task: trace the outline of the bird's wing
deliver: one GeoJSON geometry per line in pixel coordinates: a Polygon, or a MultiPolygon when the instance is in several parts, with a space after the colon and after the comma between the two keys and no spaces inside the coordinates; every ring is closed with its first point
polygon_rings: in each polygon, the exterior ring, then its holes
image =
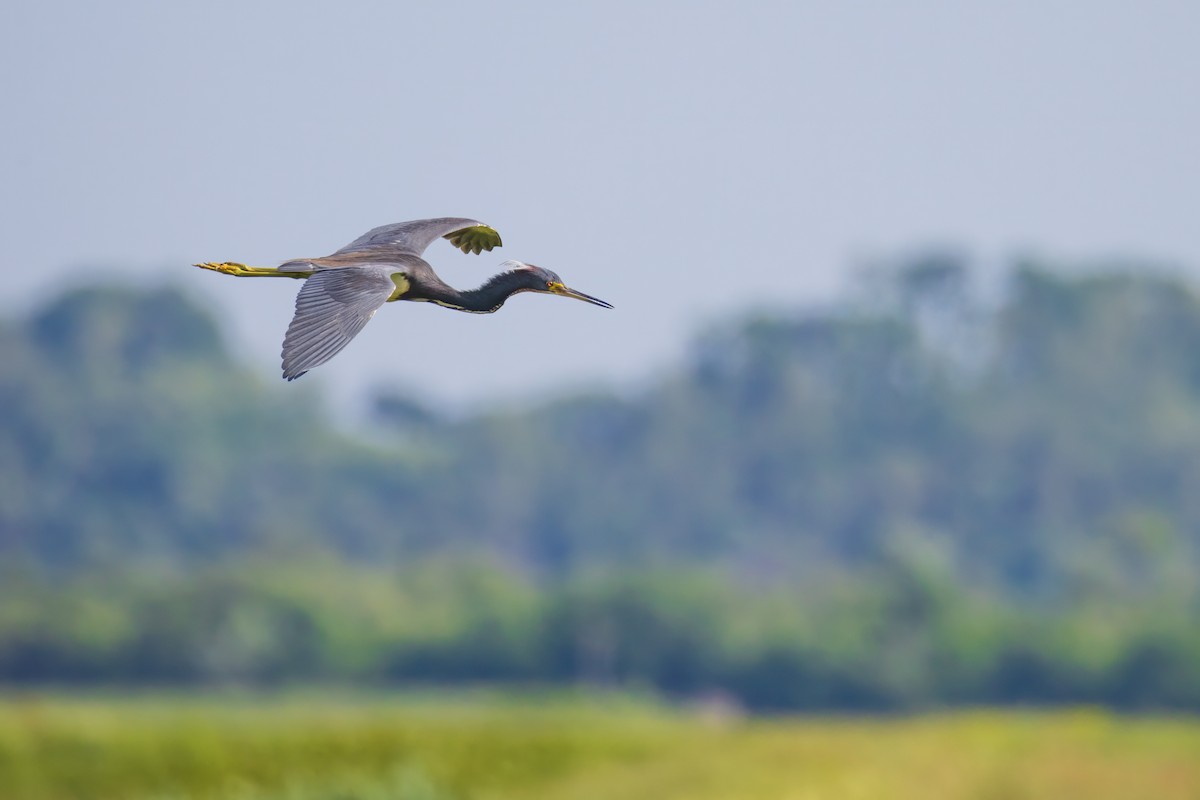
{"type": "Polygon", "coordinates": [[[369,265],[320,271],[307,279],[296,298],[295,313],[284,339],[282,351],[283,377],[289,381],[299,377],[309,370],[326,362],[343,349],[361,330],[397,287],[390,277],[388,268],[369,265]]]}
{"type": "Polygon", "coordinates": [[[385,249],[420,256],[429,245],[439,237],[444,237],[465,253],[479,253],[483,250],[490,250],[502,244],[499,234],[492,228],[478,221],[464,218],[438,218],[389,224],[372,229],[338,251],[334,255],[385,249]]]}

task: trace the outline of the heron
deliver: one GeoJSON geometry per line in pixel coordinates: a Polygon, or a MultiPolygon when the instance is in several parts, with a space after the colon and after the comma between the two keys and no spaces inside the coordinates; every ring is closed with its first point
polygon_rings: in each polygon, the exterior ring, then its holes
{"type": "Polygon", "coordinates": [[[465,253],[479,253],[502,245],[498,231],[479,221],[465,218],[433,218],[378,226],[328,256],[287,260],[277,267],[254,267],[235,262],[203,262],[194,266],[237,277],[279,277],[305,280],[296,298],[294,315],[285,335],[282,348],[282,374],[290,382],[328,361],[348,345],[384,303],[402,300],[428,302],[459,311],[484,314],[496,312],[510,296],[524,291],[572,298],[606,308],[613,308],[607,302],[567,287],[554,271],[510,259],[499,266],[503,269],[474,290],[458,290],[445,283],[421,255],[440,236],[465,253]]]}

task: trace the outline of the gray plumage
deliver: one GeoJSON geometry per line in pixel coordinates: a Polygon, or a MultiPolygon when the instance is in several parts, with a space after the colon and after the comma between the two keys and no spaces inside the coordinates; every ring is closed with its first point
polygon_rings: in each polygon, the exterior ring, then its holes
{"type": "Polygon", "coordinates": [[[441,236],[466,253],[478,253],[502,245],[499,233],[485,224],[468,218],[438,218],[390,224],[374,228],[329,256],[288,260],[276,268],[249,267],[233,262],[205,262],[196,266],[240,277],[288,277],[306,280],[295,302],[295,313],[284,338],[282,353],[283,377],[289,381],[324,363],[346,347],[385,302],[400,300],[427,301],[465,312],[490,313],[500,308],[510,295],[527,291],[556,294],[611,308],[610,304],[566,287],[554,272],[513,260],[504,263],[505,270],[474,290],[458,291],[441,280],[422,256],[425,249],[441,236]]]}
{"type": "Polygon", "coordinates": [[[356,336],[396,289],[387,266],[366,264],[350,268],[327,269],[316,272],[306,280],[296,299],[294,316],[286,332],[282,349],[282,369],[284,379],[292,380],[327,361],[339,352],[356,336]]]}
{"type": "Polygon", "coordinates": [[[493,230],[479,221],[465,218],[437,218],[389,224],[377,227],[367,232],[336,252],[335,255],[369,252],[378,254],[388,252],[421,256],[427,247],[439,238],[444,236],[465,253],[479,254],[483,249],[490,250],[502,243],[493,230]]]}
{"type": "Polygon", "coordinates": [[[283,377],[290,382],[331,359],[350,342],[398,288],[391,275],[401,270],[406,273],[425,267],[436,278],[430,266],[420,257],[430,244],[444,236],[466,253],[490,250],[500,244],[499,235],[494,235],[494,245],[485,232],[495,232],[479,221],[466,218],[436,218],[388,224],[374,228],[327,257],[287,261],[279,269],[307,265],[313,272],[297,296],[294,316],[285,335],[281,354],[283,377]],[[481,227],[487,231],[470,235],[481,227]]]}

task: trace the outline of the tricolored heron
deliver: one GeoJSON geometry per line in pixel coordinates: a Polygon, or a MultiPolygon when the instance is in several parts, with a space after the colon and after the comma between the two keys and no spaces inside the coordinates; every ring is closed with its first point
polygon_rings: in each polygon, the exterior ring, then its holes
{"type": "Polygon", "coordinates": [[[237,277],[281,277],[306,279],[296,299],[295,313],[284,338],[282,353],[283,378],[291,381],[331,359],[351,341],[384,303],[399,300],[432,302],[451,309],[476,313],[496,312],[512,294],[534,292],[570,297],[610,309],[611,304],[567,287],[554,271],[512,260],[500,264],[504,269],[475,290],[457,290],[441,280],[421,255],[437,237],[444,237],[465,253],[489,251],[502,244],[498,232],[479,221],[462,218],[438,218],[397,223],[374,228],[327,257],[287,260],[277,268],[251,267],[235,262],[207,262],[194,265],[237,277]]]}

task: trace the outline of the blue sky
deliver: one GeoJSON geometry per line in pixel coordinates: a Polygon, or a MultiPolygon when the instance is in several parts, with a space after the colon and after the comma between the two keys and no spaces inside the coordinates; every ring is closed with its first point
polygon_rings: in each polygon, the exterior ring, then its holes
{"type": "Polygon", "coordinates": [[[1200,266],[1200,5],[1188,2],[826,3],[273,3],[33,2],[8,0],[0,11],[0,229],[6,249],[2,309],[19,311],[92,271],[184,285],[220,313],[231,340],[267,381],[278,379],[278,352],[297,282],[237,280],[185,267],[197,259],[261,263],[330,252],[376,224],[428,216],[473,215],[500,229],[504,249],[466,257],[440,242],[426,256],[451,284],[476,286],[506,257],[556,269],[569,284],[614,303],[613,312],[555,298],[522,295],[493,317],[459,314],[423,304],[387,305],[341,356],[308,376],[343,404],[378,383],[417,387],[428,397],[459,404],[645,379],[674,361],[698,326],[756,307],[796,305],[844,286],[853,263],[931,244],[953,243],[990,260],[1029,249],[1070,260],[1135,254],[1192,268],[1200,266]]]}

